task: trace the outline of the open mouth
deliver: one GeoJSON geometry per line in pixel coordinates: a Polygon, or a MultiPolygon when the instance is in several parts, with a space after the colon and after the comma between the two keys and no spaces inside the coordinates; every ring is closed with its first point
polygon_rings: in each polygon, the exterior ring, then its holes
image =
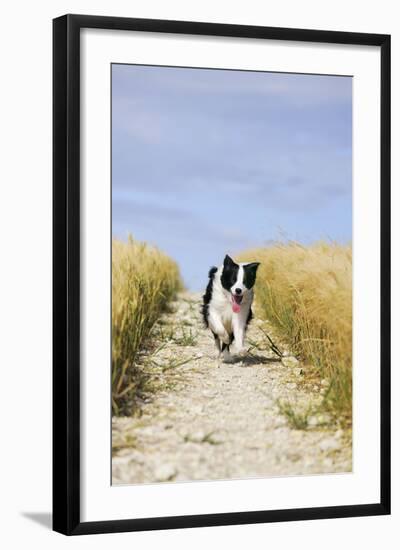
{"type": "Polygon", "coordinates": [[[233,312],[238,313],[240,310],[243,297],[242,295],[235,295],[231,294],[232,302],[232,306],[233,312]]]}

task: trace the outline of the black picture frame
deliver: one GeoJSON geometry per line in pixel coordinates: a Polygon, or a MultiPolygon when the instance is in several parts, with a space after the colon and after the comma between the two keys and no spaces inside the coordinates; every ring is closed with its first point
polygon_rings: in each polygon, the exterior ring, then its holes
{"type": "Polygon", "coordinates": [[[390,514],[390,35],[341,32],[224,24],[79,15],[66,15],[53,20],[53,282],[53,530],[68,535],[242,524],[379,515],[390,514]],[[244,38],[251,38],[371,46],[379,46],[381,51],[381,133],[380,140],[381,168],[380,177],[381,209],[381,290],[381,339],[380,388],[381,408],[380,475],[381,493],[379,502],[358,505],[260,511],[90,522],[81,522],[80,517],[80,30],[85,28],[108,29],[244,38]]]}

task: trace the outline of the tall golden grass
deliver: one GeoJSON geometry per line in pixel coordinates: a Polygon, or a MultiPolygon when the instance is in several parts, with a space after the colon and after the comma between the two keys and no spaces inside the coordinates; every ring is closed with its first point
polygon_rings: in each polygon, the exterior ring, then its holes
{"type": "Polygon", "coordinates": [[[112,243],[112,400],[113,412],[117,414],[124,411],[127,401],[133,397],[143,386],[145,379],[135,364],[138,352],[143,345],[157,319],[165,307],[182,285],[178,268],[175,262],[156,248],[145,243],[136,241],[130,235],[126,243],[114,239],[112,243]]]}
{"type": "Polygon", "coordinates": [[[293,351],[305,361],[305,368],[316,372],[320,377],[329,381],[325,402],[331,410],[351,420],[352,392],[352,253],[351,246],[343,246],[321,242],[307,247],[296,243],[280,244],[265,248],[248,251],[240,255],[240,261],[260,261],[256,285],[256,307],[259,315],[271,321],[278,331],[287,341],[293,351]]]}

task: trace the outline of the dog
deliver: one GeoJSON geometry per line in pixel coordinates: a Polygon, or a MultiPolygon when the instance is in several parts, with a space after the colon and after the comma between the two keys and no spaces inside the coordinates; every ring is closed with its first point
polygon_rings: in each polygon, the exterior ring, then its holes
{"type": "Polygon", "coordinates": [[[230,347],[234,340],[236,351],[241,354],[244,350],[244,340],[247,327],[253,316],[251,308],[254,296],[254,286],[259,262],[245,263],[235,263],[230,256],[226,255],[222,266],[218,268],[214,266],[209,270],[209,281],[203,298],[202,313],[206,328],[210,329],[214,337],[218,355],[223,357],[224,362],[229,362],[233,359],[230,354],[230,347]]]}

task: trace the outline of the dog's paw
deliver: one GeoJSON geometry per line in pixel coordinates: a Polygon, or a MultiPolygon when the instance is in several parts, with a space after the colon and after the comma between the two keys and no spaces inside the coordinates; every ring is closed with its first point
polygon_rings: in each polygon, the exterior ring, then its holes
{"type": "Polygon", "coordinates": [[[229,345],[231,341],[230,334],[229,336],[228,332],[225,332],[220,338],[223,343],[227,345],[229,345]]]}
{"type": "Polygon", "coordinates": [[[224,352],[222,355],[222,362],[227,364],[235,362],[234,361],[234,359],[232,355],[228,352],[224,352]]]}

